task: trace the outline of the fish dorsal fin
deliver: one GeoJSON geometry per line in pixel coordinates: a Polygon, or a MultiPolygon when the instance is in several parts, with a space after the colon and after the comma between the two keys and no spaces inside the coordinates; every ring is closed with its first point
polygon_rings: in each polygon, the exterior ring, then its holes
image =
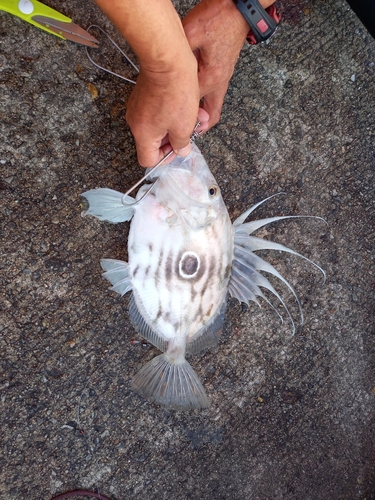
{"type": "Polygon", "coordinates": [[[223,304],[218,314],[211,321],[208,325],[206,325],[197,332],[192,339],[186,346],[186,352],[190,354],[195,354],[201,351],[206,348],[212,347],[218,344],[221,338],[222,329],[225,317],[226,308],[227,304],[227,299],[225,299],[223,304]]]}
{"type": "Polygon", "coordinates": [[[242,225],[249,215],[254,211],[262,204],[266,202],[274,197],[286,193],[281,192],[273,195],[255,204],[242,214],[233,222],[233,226],[236,227],[242,225]]]}
{"type": "MultiPolygon", "coordinates": [[[[245,223],[246,217],[262,203],[260,202],[249,209],[237,219],[234,224],[235,231],[234,244],[234,256],[232,272],[228,290],[231,296],[247,304],[250,300],[260,304],[256,297],[262,297],[276,310],[263,294],[260,287],[267,289],[277,297],[287,313],[293,326],[293,334],[296,330],[292,316],[283,300],[277,291],[271,284],[259,271],[267,272],[281,280],[288,288],[294,296],[298,305],[301,317],[301,325],[303,322],[303,315],[300,302],[294,290],[289,283],[274,267],[258,256],[254,252],[258,250],[276,250],[290,253],[306,260],[320,270],[325,278],[325,272],[316,264],[306,257],[280,244],[252,236],[249,236],[256,230],[268,224],[289,218],[299,218],[307,216],[278,216],[249,222],[245,223]]],[[[322,220],[324,220],[318,217],[312,217],[322,220]]],[[[280,318],[280,314],[276,311],[280,318]]]]}
{"type": "Polygon", "coordinates": [[[100,188],[90,190],[80,195],[87,200],[89,207],[82,212],[82,216],[90,215],[102,221],[107,221],[113,223],[117,223],[130,220],[134,214],[135,208],[135,199],[129,196],[126,196],[119,192],[108,188],[100,188]]]}
{"type": "Polygon", "coordinates": [[[303,315],[299,300],[295,292],[288,282],[279,274],[275,268],[259,257],[254,254],[249,250],[245,250],[235,243],[233,267],[231,279],[229,286],[229,292],[233,297],[246,304],[250,301],[253,301],[260,305],[256,297],[262,297],[277,312],[282,322],[282,318],[270,301],[265,296],[259,287],[265,288],[275,295],[283,306],[291,321],[293,328],[293,334],[295,331],[295,324],[289,310],[279,294],[267,279],[257,271],[262,270],[274,275],[280,279],[290,290],[293,294],[299,307],[301,315],[301,323],[303,323],[303,315]]]}
{"type": "Polygon", "coordinates": [[[129,309],[129,314],[130,320],[135,330],[145,339],[150,342],[161,351],[165,352],[167,348],[167,341],[164,339],[148,325],[143,317],[139,311],[135,301],[133,293],[130,298],[129,309]]]}
{"type": "Polygon", "coordinates": [[[100,263],[104,271],[103,276],[113,285],[110,289],[118,293],[122,296],[132,289],[131,280],[129,273],[129,268],[128,263],[123,261],[112,259],[101,259],[100,263]]]}

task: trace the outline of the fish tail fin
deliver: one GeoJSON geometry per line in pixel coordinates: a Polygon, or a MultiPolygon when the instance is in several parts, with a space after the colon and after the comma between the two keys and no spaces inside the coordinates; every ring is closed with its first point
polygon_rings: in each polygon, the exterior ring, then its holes
{"type": "Polygon", "coordinates": [[[131,388],[142,397],[153,401],[165,407],[183,410],[209,407],[209,402],[206,393],[197,375],[189,363],[184,359],[183,361],[173,362],[167,354],[161,354],[150,361],[137,373],[133,379],[131,388]]]}

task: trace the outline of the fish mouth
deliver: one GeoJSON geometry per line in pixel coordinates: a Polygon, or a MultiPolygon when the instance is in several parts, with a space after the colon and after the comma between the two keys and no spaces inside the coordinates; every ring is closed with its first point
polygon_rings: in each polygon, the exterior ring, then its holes
{"type": "Polygon", "coordinates": [[[216,219],[215,213],[210,203],[205,203],[195,199],[188,195],[173,179],[170,175],[166,175],[158,179],[160,182],[158,186],[158,201],[163,205],[168,207],[179,219],[183,223],[184,223],[192,229],[198,229],[206,226],[216,219]]]}
{"type": "Polygon", "coordinates": [[[187,224],[190,228],[195,229],[199,229],[207,226],[212,223],[215,219],[215,217],[209,215],[209,209],[206,209],[206,211],[200,210],[198,217],[187,210],[180,210],[176,215],[187,224]]]}
{"type": "Polygon", "coordinates": [[[192,207],[201,208],[207,208],[209,205],[209,203],[202,202],[193,198],[184,192],[182,188],[174,181],[170,175],[164,175],[163,178],[159,177],[158,196],[159,199],[166,204],[170,205],[171,200],[180,210],[187,210],[192,207]]]}

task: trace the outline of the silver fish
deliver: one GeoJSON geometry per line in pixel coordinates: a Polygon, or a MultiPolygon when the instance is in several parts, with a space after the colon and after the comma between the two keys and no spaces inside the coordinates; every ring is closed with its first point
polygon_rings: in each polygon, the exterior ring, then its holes
{"type": "Polygon", "coordinates": [[[250,300],[258,303],[258,296],[269,302],[260,289],[265,288],[274,294],[283,305],[294,327],[293,319],[279,294],[260,271],[268,272],[280,279],[292,292],[298,303],[303,321],[301,308],[294,290],[275,268],[255,254],[257,250],[272,249],[288,252],[306,259],[324,274],[323,270],[313,262],[283,245],[251,236],[258,229],[267,224],[290,217],[280,216],[244,223],[248,216],[263,202],[257,203],[236,219],[232,225],[218,186],[198,148],[194,144],[187,158],[176,157],[170,164],[159,167],[154,174],[152,185],[146,184],[139,189],[135,200],[129,196],[107,188],[93,189],[82,194],[90,206],[82,215],[92,215],[100,220],[118,223],[132,219],[128,242],[129,263],[111,259],[101,259],[104,276],[113,285],[111,289],[122,295],[132,290],[129,308],[130,319],[137,332],[163,352],[144,366],[132,379],[132,389],[142,396],[167,407],[185,409],[208,407],[209,401],[198,376],[185,358],[186,353],[193,354],[218,343],[224,319],[228,294],[247,304],[250,300]]]}

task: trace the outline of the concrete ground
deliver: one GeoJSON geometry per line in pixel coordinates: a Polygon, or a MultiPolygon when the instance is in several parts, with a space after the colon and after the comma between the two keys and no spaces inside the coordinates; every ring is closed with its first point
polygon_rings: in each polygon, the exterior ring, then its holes
{"type": "MultiPolygon", "coordinates": [[[[80,192],[100,185],[124,191],[142,175],[124,113],[132,86],[98,70],[89,63],[82,47],[63,41],[5,13],[0,13],[0,74],[1,268],[0,497],[7,500],[44,499],[75,488],[87,488],[115,499],[270,500],[375,500],[374,258],[375,68],[375,43],[345,2],[338,0],[284,2],[282,26],[267,46],[244,47],[228,92],[220,124],[197,142],[217,179],[232,219],[255,202],[280,191],[286,192],[258,209],[257,218],[278,214],[319,215],[327,221],[297,219],[276,224],[262,231],[261,235],[287,244],[322,265],[328,276],[324,285],[320,273],[300,259],[270,252],[266,257],[291,281],[301,299],[306,321],[293,337],[287,319],[282,326],[269,306],[244,308],[231,299],[222,344],[192,359],[212,404],[208,410],[186,412],[166,411],[130,392],[130,377],[158,351],[139,337],[128,323],[127,299],[108,291],[99,266],[100,257],[126,259],[127,224],[111,225],[80,216],[80,192]]],[[[125,46],[110,24],[92,3],[50,0],[46,3],[70,16],[83,27],[97,22],[125,46]]],[[[292,297],[284,288],[284,297],[297,317],[292,297]]],[[[127,67],[114,59],[115,68],[126,73],[127,67]]],[[[179,5],[181,15],[188,10],[188,1],[179,5]]]]}

